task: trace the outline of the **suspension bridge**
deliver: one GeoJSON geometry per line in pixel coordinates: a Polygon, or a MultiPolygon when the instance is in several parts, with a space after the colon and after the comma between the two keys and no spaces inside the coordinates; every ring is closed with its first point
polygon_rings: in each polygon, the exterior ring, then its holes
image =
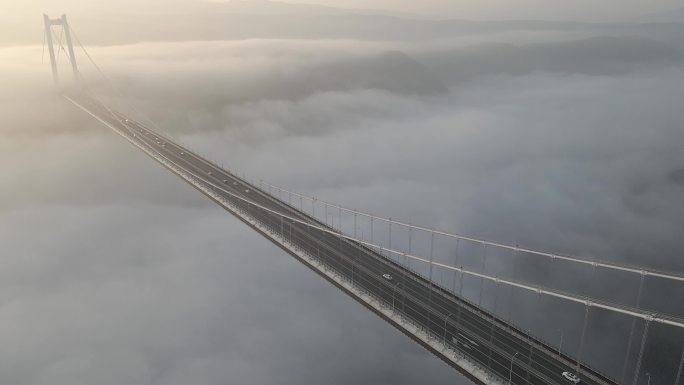
{"type": "MultiPolygon", "coordinates": [[[[684,329],[684,319],[641,307],[642,290],[646,279],[684,284],[684,274],[548,252],[449,232],[378,216],[312,197],[261,181],[255,181],[218,165],[177,141],[153,124],[149,125],[105,103],[89,90],[78,69],[71,36],[73,32],[65,16],[54,20],[44,15],[45,39],[50,57],[54,81],[63,99],[111,130],[332,284],[474,382],[481,384],[639,384],[647,374],[643,369],[644,356],[650,328],[658,327],[680,332],[684,329]],[[638,277],[639,286],[635,305],[617,303],[602,295],[588,295],[573,291],[566,291],[509,276],[488,274],[485,268],[486,257],[495,253],[555,261],[638,277]],[[563,349],[563,335],[556,346],[497,312],[497,295],[492,309],[484,306],[482,301],[484,282],[541,297],[550,298],[582,308],[580,332],[573,337],[575,349],[563,349]],[[587,333],[592,315],[599,312],[631,319],[622,370],[611,375],[587,362],[587,333]],[[77,88],[60,88],[57,61],[61,52],[68,57],[77,88]],[[459,253],[482,258],[482,269],[469,268],[457,263],[459,253]],[[480,280],[479,295],[475,300],[462,294],[466,279],[480,280]],[[63,33],[58,37],[54,35],[54,26],[61,27],[63,33]]],[[[684,346],[680,346],[672,374],[661,375],[680,385],[684,363],[684,346]]],[[[76,37],[77,42],[90,62],[105,80],[109,80],[76,37]]]]}

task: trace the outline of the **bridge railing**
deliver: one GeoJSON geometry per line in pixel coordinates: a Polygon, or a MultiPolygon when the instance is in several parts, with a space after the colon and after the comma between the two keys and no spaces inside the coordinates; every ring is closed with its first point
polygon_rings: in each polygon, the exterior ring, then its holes
{"type": "MultiPolygon", "coordinates": [[[[321,259],[319,246],[311,243],[306,239],[300,237],[297,232],[292,231],[296,223],[289,220],[284,221],[282,217],[272,217],[266,216],[267,220],[262,222],[267,228],[276,233],[280,232],[283,240],[296,246],[331,269],[345,274],[352,283],[361,287],[364,293],[374,296],[377,291],[387,294],[387,290],[381,286],[385,281],[371,282],[358,275],[354,281],[354,264],[347,268],[321,259]],[[367,285],[373,286],[376,290],[367,290],[362,288],[367,285]],[[317,253],[312,251],[316,246],[317,253]]],[[[452,340],[446,340],[447,335],[451,336],[454,334],[446,329],[446,325],[460,327],[464,324],[459,324],[459,320],[449,319],[450,314],[437,304],[431,303],[429,307],[437,309],[431,310],[424,316],[409,316],[411,311],[418,312],[418,309],[407,308],[400,314],[423,331],[430,334],[435,338],[442,338],[445,345],[456,350],[461,351],[452,340]]],[[[471,304],[469,311],[474,311],[485,319],[489,319],[489,324],[479,325],[470,324],[470,327],[488,328],[492,336],[495,323],[494,317],[471,304]]],[[[254,211],[258,211],[259,207],[238,199],[234,204],[245,213],[259,217],[254,211]]],[[[395,301],[395,288],[391,289],[392,297],[392,303],[381,297],[375,297],[384,305],[391,308],[393,312],[399,310],[395,301]]],[[[490,350],[497,350],[491,340],[485,341],[472,334],[469,338],[476,339],[490,350]]],[[[535,348],[541,348],[542,344],[530,335],[524,336],[535,348]]],[[[479,364],[489,369],[499,361],[491,360],[487,364],[479,360],[479,364]]],[[[536,378],[544,378],[545,376],[532,368],[528,368],[529,373],[534,373],[536,378]]],[[[498,352],[499,355],[504,355],[508,352],[498,352]]],[[[515,352],[511,352],[507,355],[512,356],[515,352]]],[[[468,334],[465,328],[462,333],[468,334]]],[[[529,381],[528,375],[524,382],[529,381]]],[[[380,276],[376,271],[374,276],[380,276]]],[[[509,324],[508,331],[512,330],[509,324]]]]}
{"type": "MultiPolygon", "coordinates": [[[[249,203],[244,201],[245,200],[237,199],[238,206],[242,207],[251,208],[260,208],[257,206],[249,203]]],[[[417,325],[421,325],[422,329],[429,330],[430,325],[421,324],[419,321],[417,325]]],[[[440,317],[445,317],[446,310],[442,309],[442,313],[438,314],[434,314],[440,317]]],[[[531,341],[538,341],[531,336],[532,335],[527,335],[527,339],[531,341]]],[[[429,278],[419,272],[417,273],[425,278],[429,278]]],[[[430,316],[433,314],[429,313],[427,318],[429,322],[430,316]]],[[[477,305],[471,303],[471,306],[477,308],[477,305]]],[[[330,229],[334,229],[330,226],[324,226],[330,229]]],[[[287,204],[292,208],[297,208],[289,204],[287,204]]],[[[362,247],[368,247],[365,245],[359,245],[362,247]]],[[[520,334],[527,334],[524,332],[520,332],[520,334]]],[[[383,254],[387,257],[387,252],[383,254]]],[[[433,282],[437,287],[439,285],[433,282]]],[[[284,217],[280,217],[282,222],[283,218],[284,217]]],[[[251,187],[256,188],[256,185],[251,187]]],[[[538,345],[542,345],[540,342],[538,345]]],[[[289,223],[289,221],[285,223],[289,223]]],[[[482,313],[482,311],[479,312],[482,313]]],[[[292,225],[287,225],[290,226],[292,225]]],[[[441,288],[444,289],[446,288],[441,288]]]]}
{"type": "MultiPolygon", "coordinates": [[[[281,241],[290,245],[318,262],[323,269],[336,275],[341,279],[354,286],[364,294],[371,297],[384,307],[390,310],[405,322],[409,323],[431,338],[442,342],[445,348],[474,363],[484,370],[491,371],[493,362],[486,363],[473,356],[468,355],[450,339],[454,334],[443,327],[449,319],[443,314],[430,310],[424,317],[416,316],[422,314],[424,310],[411,307],[404,302],[400,307],[398,303],[399,299],[393,296],[393,302],[375,294],[381,292],[388,293],[387,287],[382,286],[382,281],[365,278],[376,274],[354,275],[355,268],[358,274],[364,267],[352,264],[348,266],[342,265],[321,257],[320,245],[300,236],[298,232],[292,230],[295,225],[293,222],[281,222],[269,216],[265,220],[256,213],[253,206],[238,201],[234,203],[240,212],[255,218],[274,235],[280,235],[281,241]],[[442,333],[436,332],[437,328],[442,328],[442,333]]],[[[513,370],[512,375],[513,383],[524,384],[532,384],[526,374],[521,374],[519,370],[513,370]]],[[[480,341],[485,345],[489,345],[491,341],[480,341]]],[[[469,333],[463,329],[462,333],[469,333]]],[[[477,336],[471,336],[474,340],[477,336]]],[[[457,326],[462,327],[463,324],[457,326]]]]}
{"type": "MultiPolygon", "coordinates": [[[[320,259],[320,255],[317,256],[309,250],[301,249],[302,242],[296,242],[297,233],[293,233],[285,230],[285,220],[280,216],[280,221],[275,221],[262,222],[262,224],[274,234],[278,234],[278,229],[280,226],[280,235],[282,242],[289,243],[295,245],[312,258],[316,258],[319,262],[323,263],[324,261],[320,259]],[[296,237],[288,240],[288,235],[296,237]]],[[[368,290],[364,285],[373,285],[377,284],[357,276],[356,281],[353,275],[350,277],[346,275],[346,280],[358,288],[365,294],[372,297],[385,306],[390,306],[389,302],[382,298],[377,296],[374,291],[368,290]]],[[[402,314],[403,319],[413,325],[427,335],[431,335],[433,339],[439,340],[439,333],[434,333],[434,328],[416,318],[407,316],[406,312],[402,314]]],[[[241,214],[251,215],[254,219],[254,209],[259,207],[242,200],[236,200],[231,203],[234,210],[241,214]]],[[[196,185],[203,185],[207,189],[211,189],[212,185],[206,185],[204,181],[180,170],[172,170],[179,173],[185,178],[192,181],[196,185]]],[[[480,368],[487,369],[488,365],[474,357],[466,356],[463,351],[451,343],[451,348],[470,361],[475,361],[480,368]]],[[[518,371],[514,371],[511,376],[522,378],[518,371]]],[[[287,226],[288,230],[292,229],[293,222],[288,222],[287,226]]],[[[523,382],[518,381],[518,383],[529,383],[529,379],[527,376],[523,382]]],[[[397,312],[398,308],[392,306],[393,312],[397,312]]],[[[334,266],[327,264],[329,268],[334,269],[334,266]]],[[[412,309],[416,312],[420,312],[420,309],[412,309]]],[[[437,324],[433,317],[433,325],[437,324]]],[[[485,345],[489,343],[485,341],[481,341],[485,345]]],[[[437,313],[433,315],[440,317],[437,313]]],[[[433,314],[431,311],[427,314],[433,314]]]]}
{"type": "MultiPolygon", "coordinates": [[[[383,254],[389,259],[397,263],[394,258],[391,258],[391,255],[398,255],[404,258],[407,265],[409,260],[416,260],[427,264],[432,267],[432,266],[440,264],[433,261],[433,245],[430,241],[430,259],[420,257],[395,250],[364,241],[363,240],[363,235],[360,240],[344,235],[342,231],[342,223],[340,220],[338,229],[334,231],[330,231],[333,227],[327,225],[322,228],[318,225],[315,226],[311,225],[310,228],[320,230],[338,236],[346,241],[355,242],[358,246],[376,250],[381,254],[383,254]]],[[[445,315],[446,311],[444,308],[441,313],[433,310],[428,311],[426,319],[422,321],[423,323],[423,327],[428,331],[435,329],[439,326],[434,324],[431,320],[440,319],[444,319],[446,324],[452,325],[452,321],[448,319],[448,314],[445,315]]],[[[266,210],[265,208],[251,202],[242,197],[232,195],[231,198],[237,202],[240,202],[239,205],[251,210],[266,210]]],[[[148,155],[155,157],[168,167],[170,168],[168,160],[160,160],[161,155],[155,152],[154,148],[147,146],[148,155]]],[[[285,220],[296,222],[293,218],[289,218],[286,214],[270,211],[271,214],[275,214],[276,217],[280,218],[280,225],[283,226],[285,220]]],[[[192,178],[199,183],[204,184],[206,188],[216,189],[217,186],[213,185],[193,176],[192,178]]],[[[442,290],[449,290],[432,281],[432,273],[427,278],[435,287],[439,287],[442,290]]],[[[475,274],[462,268],[457,270],[463,275],[464,273],[471,274],[475,274]]],[[[389,238],[389,244],[392,245],[391,230],[391,222],[390,224],[390,229],[387,234],[389,238]]],[[[140,147],[140,143],[128,135],[128,139],[140,147]]],[[[426,276],[423,270],[421,275],[419,271],[417,274],[425,278],[426,276]]],[[[421,317],[415,319],[420,326],[421,323],[421,317]]],[[[497,282],[506,282],[504,281],[497,278],[497,282]]],[[[532,336],[528,335],[528,339],[533,340],[532,336]]],[[[483,342],[483,345],[488,346],[487,342],[483,342]]],[[[294,223],[289,225],[291,230],[294,223]]],[[[439,335],[440,333],[436,331],[435,335],[439,335]]],[[[442,330],[443,334],[447,330],[442,330]]],[[[432,237],[434,238],[434,233],[432,233],[432,237]]],[[[411,242],[409,237],[409,246],[411,242]]],[[[126,135],[124,132],[122,135],[126,135]]],[[[226,191],[222,191],[224,194],[226,191]]],[[[433,307],[435,304],[431,304],[433,307]]],[[[409,250],[411,249],[410,245],[409,250]]]]}

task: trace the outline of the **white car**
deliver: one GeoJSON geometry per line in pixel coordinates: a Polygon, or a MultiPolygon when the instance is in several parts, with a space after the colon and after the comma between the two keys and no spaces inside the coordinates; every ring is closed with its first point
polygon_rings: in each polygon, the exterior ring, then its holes
{"type": "Polygon", "coordinates": [[[208,175],[212,175],[212,172],[210,171],[208,171],[208,175]]]}
{"type": "Polygon", "coordinates": [[[181,155],[185,155],[185,153],[181,151],[180,154],[181,155]]]}
{"type": "Polygon", "coordinates": [[[393,279],[393,278],[390,274],[386,273],[382,274],[382,277],[387,280],[390,281],[394,280],[393,279]]]}
{"type": "Polygon", "coordinates": [[[566,371],[565,370],[562,374],[563,377],[569,381],[575,384],[579,384],[581,380],[580,379],[578,376],[573,373],[566,371]]]}
{"type": "Polygon", "coordinates": [[[227,184],[229,181],[226,179],[224,179],[223,182],[227,184]]]}
{"type": "Polygon", "coordinates": [[[246,188],[245,193],[249,193],[250,191],[251,190],[247,189],[246,188]]]}

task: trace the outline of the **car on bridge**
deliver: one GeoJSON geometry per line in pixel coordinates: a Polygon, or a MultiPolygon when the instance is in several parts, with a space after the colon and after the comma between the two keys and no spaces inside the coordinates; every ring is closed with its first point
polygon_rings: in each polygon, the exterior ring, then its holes
{"type": "Polygon", "coordinates": [[[382,277],[387,280],[390,281],[394,280],[393,279],[393,278],[390,274],[386,273],[382,274],[382,277]]]}
{"type": "Polygon", "coordinates": [[[579,384],[581,381],[579,377],[573,373],[572,372],[564,371],[562,374],[563,377],[569,381],[575,384],[579,384]]]}

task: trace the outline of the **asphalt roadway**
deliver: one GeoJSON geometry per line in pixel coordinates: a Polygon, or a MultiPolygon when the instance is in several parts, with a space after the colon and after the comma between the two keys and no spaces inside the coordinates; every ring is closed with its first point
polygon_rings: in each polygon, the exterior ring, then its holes
{"type": "MultiPolygon", "coordinates": [[[[503,381],[518,384],[557,384],[574,385],[561,374],[566,371],[579,374],[582,384],[617,384],[614,380],[582,364],[578,369],[576,361],[539,341],[504,321],[434,284],[374,251],[357,243],[287,219],[230,195],[226,191],[285,215],[325,228],[330,228],[318,220],[280,200],[237,176],[215,165],[142,124],[110,110],[95,100],[83,95],[68,95],[92,114],[112,125],[127,132],[130,139],[144,146],[207,183],[210,188],[247,212],[265,226],[283,236],[365,291],[382,300],[412,322],[431,332],[439,340],[497,374],[503,381]],[[383,278],[383,274],[391,274],[392,280],[383,278]]],[[[479,382],[442,356],[440,352],[421,344],[474,381],[479,382]]],[[[410,335],[398,324],[387,320],[406,334],[410,335]]],[[[260,231],[265,236],[277,244],[268,234],[260,231]]],[[[347,292],[358,300],[353,293],[347,292]]]]}

